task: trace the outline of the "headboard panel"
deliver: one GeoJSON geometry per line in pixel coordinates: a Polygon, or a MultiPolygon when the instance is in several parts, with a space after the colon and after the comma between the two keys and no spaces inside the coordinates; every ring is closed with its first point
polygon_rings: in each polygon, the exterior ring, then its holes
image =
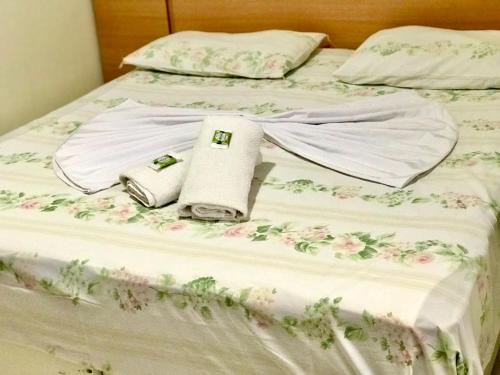
{"type": "Polygon", "coordinates": [[[105,79],[108,80],[122,73],[118,69],[121,58],[147,42],[170,32],[193,30],[235,32],[245,32],[269,29],[289,29],[303,31],[318,31],[328,33],[334,47],[355,48],[372,33],[385,28],[403,25],[424,25],[460,29],[500,29],[500,0],[93,0],[100,44],[105,79]]]}
{"type": "Polygon", "coordinates": [[[303,31],[314,31],[328,33],[334,47],[356,48],[370,35],[381,29],[404,25],[424,25],[460,29],[500,29],[500,0],[244,0],[168,0],[170,31],[193,30],[235,32],[244,32],[276,28],[303,31]]]}
{"type": "Polygon", "coordinates": [[[104,80],[109,81],[132,69],[132,67],[119,68],[122,58],[133,51],[153,40],[169,33],[169,27],[167,15],[167,5],[165,0],[93,0],[93,6],[100,50],[102,68],[104,80]]]}

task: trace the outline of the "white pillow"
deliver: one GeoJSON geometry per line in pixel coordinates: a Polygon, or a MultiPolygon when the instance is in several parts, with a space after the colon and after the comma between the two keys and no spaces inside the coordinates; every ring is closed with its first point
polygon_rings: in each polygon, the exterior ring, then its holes
{"type": "Polygon", "coordinates": [[[122,62],[144,68],[183,74],[190,74],[206,76],[238,76],[250,78],[281,78],[289,71],[301,65],[320,44],[325,38],[326,34],[318,33],[300,32],[281,30],[270,30],[252,33],[219,33],[192,31],[178,32],[156,40],[125,57],[122,62]]]}
{"type": "Polygon", "coordinates": [[[345,82],[356,84],[382,84],[402,87],[434,89],[473,89],[500,88],[500,31],[491,30],[477,31],[461,31],[418,26],[407,26],[379,31],[368,38],[355,52],[333,75],[345,82]]]}

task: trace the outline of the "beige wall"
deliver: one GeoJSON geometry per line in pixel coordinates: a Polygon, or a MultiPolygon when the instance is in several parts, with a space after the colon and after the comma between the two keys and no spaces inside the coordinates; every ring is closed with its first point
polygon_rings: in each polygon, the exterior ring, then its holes
{"type": "Polygon", "coordinates": [[[0,134],[12,129],[44,114],[78,97],[101,84],[102,80],[97,42],[91,0],[0,0],[0,134]]]}

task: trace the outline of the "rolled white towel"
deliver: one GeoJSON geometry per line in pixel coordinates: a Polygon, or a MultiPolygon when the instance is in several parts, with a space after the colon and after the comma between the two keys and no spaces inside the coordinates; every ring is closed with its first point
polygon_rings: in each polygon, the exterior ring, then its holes
{"type": "Polygon", "coordinates": [[[192,157],[188,172],[179,199],[179,216],[207,220],[214,220],[237,221],[246,219],[248,215],[248,198],[255,167],[259,159],[260,142],[263,136],[263,131],[260,125],[240,117],[227,117],[207,116],[203,122],[200,133],[192,151],[192,157]]]}
{"type": "Polygon", "coordinates": [[[181,189],[187,173],[191,156],[188,152],[181,154],[169,154],[156,159],[149,165],[134,168],[120,175],[120,181],[126,189],[130,196],[134,198],[147,207],[161,207],[178,199],[181,189]],[[162,162],[168,165],[162,167],[162,162]],[[169,165],[171,161],[173,164],[169,165]]]}

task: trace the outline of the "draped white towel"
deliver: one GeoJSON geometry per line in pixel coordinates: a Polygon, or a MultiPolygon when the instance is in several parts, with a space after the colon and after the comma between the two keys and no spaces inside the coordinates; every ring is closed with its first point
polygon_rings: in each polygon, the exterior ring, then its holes
{"type": "Polygon", "coordinates": [[[120,180],[128,193],[131,196],[147,207],[161,207],[178,199],[183,184],[187,174],[191,157],[190,152],[187,152],[174,155],[178,158],[183,160],[166,168],[157,171],[147,166],[142,166],[131,169],[120,175],[120,180]]]}
{"type": "Polygon", "coordinates": [[[214,220],[237,221],[246,219],[248,212],[248,197],[256,163],[259,156],[260,145],[263,135],[262,126],[240,117],[230,117],[208,116],[204,120],[197,140],[194,146],[188,173],[180,194],[178,210],[180,217],[187,217],[206,220],[214,220]],[[215,148],[211,145],[215,131],[231,132],[230,144],[227,149],[215,148]]]}
{"type": "Polygon", "coordinates": [[[206,115],[229,116],[239,116],[261,124],[267,139],[287,150],[326,167],[357,177],[396,187],[404,187],[419,175],[434,167],[451,151],[458,138],[457,126],[442,105],[427,100],[412,92],[402,92],[394,94],[359,100],[318,109],[305,109],[286,112],[266,117],[239,112],[219,112],[191,109],[146,106],[129,100],[114,108],[100,114],[77,130],[57,151],[54,158],[54,170],[63,181],[86,193],[91,193],[105,189],[117,183],[120,174],[133,167],[146,164],[166,151],[182,151],[192,148],[200,129],[201,123],[206,115]]]}

